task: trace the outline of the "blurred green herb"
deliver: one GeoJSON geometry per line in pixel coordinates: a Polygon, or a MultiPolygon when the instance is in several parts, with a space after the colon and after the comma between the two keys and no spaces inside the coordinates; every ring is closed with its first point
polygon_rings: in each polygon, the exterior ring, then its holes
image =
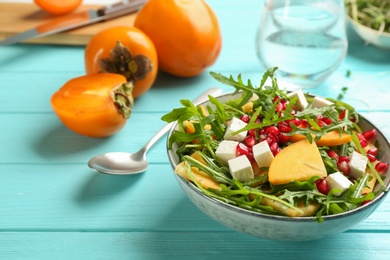
{"type": "Polygon", "coordinates": [[[346,9],[348,14],[350,18],[363,25],[371,28],[380,32],[390,32],[390,0],[345,0],[346,9]]]}

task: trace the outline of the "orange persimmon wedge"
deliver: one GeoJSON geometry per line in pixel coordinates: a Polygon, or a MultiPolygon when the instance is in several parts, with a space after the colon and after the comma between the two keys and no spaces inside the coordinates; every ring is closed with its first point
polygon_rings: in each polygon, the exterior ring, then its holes
{"type": "MultiPolygon", "coordinates": [[[[217,190],[221,190],[221,188],[219,185],[211,176],[195,167],[191,167],[191,171],[196,182],[204,188],[206,189],[211,188],[217,190]]],[[[191,177],[188,173],[185,166],[185,162],[181,162],[180,164],[176,166],[175,171],[175,173],[184,178],[190,181],[192,181],[191,177]]]]}
{"type": "MultiPolygon", "coordinates": [[[[351,135],[344,133],[341,134],[341,138],[339,131],[335,130],[327,133],[319,139],[316,143],[319,146],[337,146],[346,143],[350,142],[352,139],[351,135]]],[[[303,135],[297,134],[295,134],[291,136],[290,141],[293,142],[297,142],[307,138],[303,135]]]]}
{"type": "Polygon", "coordinates": [[[323,177],[328,176],[318,148],[315,142],[310,143],[308,140],[304,139],[290,145],[280,151],[271,162],[268,174],[269,182],[274,185],[286,184],[292,181],[304,181],[316,176],[323,177]]]}

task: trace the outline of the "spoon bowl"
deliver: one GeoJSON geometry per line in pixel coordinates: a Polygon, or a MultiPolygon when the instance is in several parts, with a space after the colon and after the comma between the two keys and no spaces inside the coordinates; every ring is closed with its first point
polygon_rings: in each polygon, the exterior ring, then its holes
{"type": "MultiPolygon", "coordinates": [[[[147,170],[148,164],[146,157],[147,151],[162,137],[168,132],[171,127],[172,127],[173,123],[169,123],[163,127],[137,152],[132,154],[124,152],[113,152],[102,154],[95,156],[89,160],[88,165],[91,169],[97,172],[108,174],[117,175],[128,175],[141,173],[147,170]]],[[[210,88],[204,92],[192,102],[196,104],[206,100],[209,95],[215,96],[222,93],[222,89],[218,88],[210,88]]]]}

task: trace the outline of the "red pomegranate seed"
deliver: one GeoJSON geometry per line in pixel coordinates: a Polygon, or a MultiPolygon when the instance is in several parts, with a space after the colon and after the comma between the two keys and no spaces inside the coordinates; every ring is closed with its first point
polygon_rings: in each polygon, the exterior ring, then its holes
{"type": "Polygon", "coordinates": [[[376,161],[376,157],[374,155],[370,154],[367,153],[367,157],[370,162],[375,162],[376,161]]]}
{"type": "Polygon", "coordinates": [[[248,129],[248,134],[247,135],[255,137],[256,135],[256,130],[254,129],[250,129],[249,131],[248,129]]]}
{"type": "Polygon", "coordinates": [[[248,123],[249,123],[250,119],[250,116],[246,114],[242,115],[240,118],[243,122],[248,123]]]}
{"type": "Polygon", "coordinates": [[[297,114],[295,113],[297,112],[293,109],[292,109],[290,114],[293,115],[297,114]]]}
{"type": "Polygon", "coordinates": [[[359,141],[361,146],[364,148],[367,147],[368,143],[368,141],[364,139],[359,141]]]}
{"type": "Polygon", "coordinates": [[[300,121],[300,127],[303,128],[307,128],[309,124],[308,123],[306,119],[304,119],[300,121]]]}
{"type": "Polygon", "coordinates": [[[270,149],[272,153],[273,151],[273,153],[277,151],[279,147],[278,144],[279,143],[274,142],[270,144],[270,149]]]}
{"type": "Polygon", "coordinates": [[[279,142],[277,135],[271,134],[273,133],[268,133],[267,137],[269,137],[272,141],[273,142],[279,142]]]}
{"type": "Polygon", "coordinates": [[[271,138],[272,137],[267,136],[266,139],[265,139],[269,146],[270,145],[275,141],[271,138]]]}
{"type": "Polygon", "coordinates": [[[350,162],[350,158],[347,156],[339,156],[338,163],[338,164],[342,162],[346,162],[349,163],[350,162]]]}
{"type": "Polygon", "coordinates": [[[256,144],[256,140],[254,136],[248,135],[247,135],[244,141],[245,141],[245,144],[249,147],[251,147],[255,145],[256,144]]]}
{"type": "Polygon", "coordinates": [[[248,156],[250,152],[250,151],[246,145],[242,143],[239,143],[236,148],[237,156],[243,155],[247,155],[248,156]]]}
{"type": "Polygon", "coordinates": [[[345,175],[346,176],[348,176],[350,173],[350,168],[349,164],[345,161],[343,161],[339,163],[338,166],[339,171],[345,175]]]}
{"type": "Polygon", "coordinates": [[[270,126],[266,128],[265,133],[267,134],[271,134],[275,136],[277,136],[280,132],[280,130],[275,126],[270,126]]]}
{"type": "Polygon", "coordinates": [[[327,125],[328,125],[332,124],[332,120],[330,118],[324,117],[320,120],[327,125]]]}
{"type": "Polygon", "coordinates": [[[278,124],[278,128],[280,132],[287,133],[291,132],[292,130],[291,126],[289,125],[285,122],[282,122],[278,124]]]}
{"type": "Polygon", "coordinates": [[[356,133],[357,136],[359,140],[366,140],[366,139],[362,134],[358,133],[356,133]]]}
{"type": "Polygon", "coordinates": [[[267,139],[267,135],[263,134],[259,135],[259,140],[262,141],[266,140],[267,139]]]}
{"type": "Polygon", "coordinates": [[[327,195],[329,193],[329,189],[328,187],[325,179],[319,179],[315,181],[316,186],[318,191],[323,194],[327,195]]]}
{"type": "Polygon", "coordinates": [[[370,148],[367,152],[367,154],[373,155],[374,157],[377,156],[379,151],[376,147],[374,147],[370,148]]]}
{"type": "Polygon", "coordinates": [[[275,110],[278,112],[284,111],[283,110],[283,104],[279,102],[276,106],[275,110]]]}
{"type": "Polygon", "coordinates": [[[366,200],[362,202],[361,205],[362,206],[369,203],[370,202],[372,201],[370,200],[366,200]]]}
{"type": "Polygon", "coordinates": [[[327,150],[327,152],[328,156],[337,160],[338,162],[339,157],[337,153],[335,151],[331,150],[327,150]]]}
{"type": "Polygon", "coordinates": [[[287,136],[282,133],[281,132],[278,136],[279,142],[284,143],[288,142],[290,140],[290,136],[287,136]]]}
{"type": "Polygon", "coordinates": [[[380,162],[375,165],[375,169],[378,173],[382,173],[386,171],[388,169],[389,165],[389,164],[384,162],[380,162]]]}
{"type": "Polygon", "coordinates": [[[276,151],[272,152],[273,153],[274,157],[282,150],[279,146],[276,151]]]}
{"type": "Polygon", "coordinates": [[[287,120],[288,125],[289,124],[292,123],[296,126],[300,126],[302,123],[300,119],[297,118],[293,118],[295,119],[287,120]]]}
{"type": "Polygon", "coordinates": [[[369,141],[375,137],[376,137],[376,130],[374,129],[373,129],[363,132],[363,137],[364,135],[365,139],[369,141]]]}
{"type": "Polygon", "coordinates": [[[258,118],[255,120],[255,124],[260,124],[261,120],[262,119],[258,118]]]}
{"type": "Polygon", "coordinates": [[[339,119],[344,119],[345,117],[346,111],[348,110],[344,109],[339,115],[339,119]]]}

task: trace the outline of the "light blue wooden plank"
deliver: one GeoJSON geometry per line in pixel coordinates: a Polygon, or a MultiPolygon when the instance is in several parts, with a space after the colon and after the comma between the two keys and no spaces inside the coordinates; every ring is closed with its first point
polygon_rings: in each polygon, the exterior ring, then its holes
{"type": "MultiPolygon", "coordinates": [[[[132,116],[122,130],[113,136],[108,138],[91,138],[79,135],[69,130],[62,124],[54,114],[0,114],[0,120],[4,120],[0,129],[1,133],[0,138],[0,163],[12,164],[19,163],[46,164],[69,163],[85,164],[93,155],[111,151],[121,151],[136,152],[166,123],[161,120],[162,113],[156,114],[147,114],[137,113],[132,116]]],[[[162,138],[148,154],[148,159],[152,162],[158,163],[167,162],[165,143],[167,138],[162,138]]]]}
{"type": "Polygon", "coordinates": [[[5,259],[101,259],[107,260],[114,259],[242,259],[273,259],[277,260],[298,259],[341,260],[345,259],[364,260],[388,260],[390,255],[388,239],[388,234],[380,233],[369,234],[361,233],[346,233],[326,239],[301,243],[294,243],[262,240],[250,237],[243,234],[227,232],[195,232],[191,233],[181,232],[148,232],[114,233],[110,232],[100,233],[73,232],[63,233],[19,233],[5,232],[0,234],[0,258],[5,259]]]}
{"type": "MultiPolygon", "coordinates": [[[[0,113],[53,113],[50,103],[51,96],[67,81],[73,77],[80,76],[72,72],[59,72],[46,74],[46,72],[27,72],[20,75],[15,72],[0,73],[1,80],[0,85],[0,113]]],[[[388,95],[382,95],[377,93],[385,93],[390,86],[390,69],[388,73],[352,72],[351,77],[345,77],[346,71],[339,71],[334,74],[322,85],[312,89],[304,90],[308,92],[326,97],[336,98],[344,86],[349,87],[345,96],[345,101],[350,103],[360,111],[386,111],[390,110],[390,104],[388,95]]],[[[164,73],[160,73],[154,85],[146,94],[135,100],[135,106],[132,113],[141,113],[163,111],[167,112],[175,107],[180,106],[179,99],[193,99],[205,90],[211,87],[220,87],[226,92],[234,91],[233,87],[223,85],[209,75],[210,70],[208,70],[197,78],[179,78],[168,75],[164,73]]],[[[231,75],[236,79],[240,73],[245,81],[251,80],[254,85],[259,86],[264,71],[241,71],[227,70],[219,71],[214,71],[229,77],[231,75]]],[[[280,82],[280,88],[288,88],[288,86],[280,82]]]]}
{"type": "MultiPolygon", "coordinates": [[[[67,164],[47,165],[16,164],[0,165],[0,175],[2,180],[0,187],[0,233],[6,231],[76,231],[80,230],[91,231],[158,231],[209,232],[230,230],[208,217],[191,203],[177,184],[172,170],[168,164],[152,164],[144,174],[129,176],[114,176],[95,173],[85,165],[71,165],[67,164]]],[[[388,197],[367,220],[356,226],[351,230],[373,232],[377,231],[390,233],[390,201],[388,197]]]]}

